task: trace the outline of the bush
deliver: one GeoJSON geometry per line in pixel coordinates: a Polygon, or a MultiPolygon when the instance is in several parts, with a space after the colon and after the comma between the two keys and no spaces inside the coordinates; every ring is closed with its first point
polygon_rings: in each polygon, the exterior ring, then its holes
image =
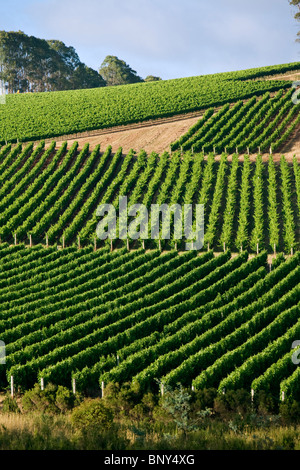
{"type": "Polygon", "coordinates": [[[294,400],[291,400],[284,403],[281,403],[279,407],[279,411],[283,422],[285,423],[283,424],[296,424],[300,422],[300,403],[294,400]]]}
{"type": "Polygon", "coordinates": [[[214,411],[222,418],[228,418],[232,414],[239,414],[244,415],[252,411],[251,399],[250,394],[247,390],[239,389],[241,390],[229,390],[224,394],[219,395],[215,398],[214,403],[214,411]]]}
{"type": "Polygon", "coordinates": [[[88,399],[82,403],[77,407],[73,411],[71,417],[71,421],[74,427],[80,431],[86,431],[92,428],[94,429],[96,428],[100,430],[106,430],[110,429],[113,423],[113,415],[112,411],[108,409],[100,398],[96,398],[94,399],[88,399]]]}
{"type": "Polygon", "coordinates": [[[11,398],[9,395],[4,399],[2,407],[2,412],[10,412],[19,413],[20,411],[20,409],[15,399],[11,398]]]}
{"type": "Polygon", "coordinates": [[[62,386],[58,386],[58,388],[56,392],[56,398],[55,403],[62,413],[64,413],[69,410],[73,408],[75,403],[75,397],[73,393],[68,389],[62,386]]]}
{"type": "Polygon", "coordinates": [[[194,392],[194,403],[193,405],[196,410],[204,410],[208,408],[213,408],[214,404],[214,401],[218,394],[216,389],[212,388],[208,389],[198,390],[194,392]]]}
{"type": "Polygon", "coordinates": [[[76,398],[71,391],[66,388],[62,386],[56,386],[52,384],[48,384],[42,391],[38,383],[32,389],[25,392],[22,398],[22,407],[24,411],[32,411],[36,410],[44,413],[46,412],[51,414],[64,413],[69,410],[73,408],[76,403],[81,398],[76,398]]]}
{"type": "Polygon", "coordinates": [[[254,395],[254,403],[257,409],[258,413],[264,415],[272,413],[276,413],[278,410],[278,406],[277,402],[273,396],[269,393],[264,391],[265,390],[260,390],[259,392],[254,395]]]}

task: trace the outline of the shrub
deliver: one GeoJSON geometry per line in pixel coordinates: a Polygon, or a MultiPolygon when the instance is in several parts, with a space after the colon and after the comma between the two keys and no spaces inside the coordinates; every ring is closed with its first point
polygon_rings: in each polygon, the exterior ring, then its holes
{"type": "Polygon", "coordinates": [[[291,400],[284,403],[281,403],[279,407],[279,411],[283,422],[285,423],[283,424],[296,424],[300,422],[300,403],[294,400],[291,400]]]}
{"type": "Polygon", "coordinates": [[[229,415],[238,413],[244,415],[251,412],[251,402],[250,393],[245,390],[241,389],[239,390],[229,390],[224,394],[219,395],[215,398],[214,403],[214,411],[219,414],[221,418],[228,418],[229,415]]]}
{"type": "Polygon", "coordinates": [[[87,399],[72,411],[71,417],[71,421],[74,427],[80,431],[87,431],[91,429],[91,428],[95,429],[106,430],[110,429],[113,423],[113,415],[112,411],[108,409],[100,398],[93,399],[87,399]]]}
{"type": "Polygon", "coordinates": [[[4,399],[2,407],[2,412],[10,412],[19,413],[20,411],[20,409],[15,399],[8,395],[5,399],[4,399]]]}
{"type": "Polygon", "coordinates": [[[57,386],[50,383],[42,391],[37,383],[32,389],[25,392],[22,398],[22,407],[24,411],[33,411],[35,410],[52,414],[63,413],[73,408],[76,403],[81,398],[76,398],[71,391],[66,388],[62,386],[57,386]]]}
{"type": "Polygon", "coordinates": [[[213,408],[214,404],[214,401],[217,396],[217,390],[213,388],[208,388],[210,389],[203,389],[195,391],[194,396],[194,408],[197,410],[204,410],[208,408],[213,408]]]}
{"type": "Polygon", "coordinates": [[[56,398],[55,403],[62,413],[64,413],[69,410],[73,408],[75,403],[75,397],[73,393],[68,389],[62,386],[58,386],[58,388],[56,392],[56,398]]]}
{"type": "Polygon", "coordinates": [[[259,392],[254,395],[254,403],[257,409],[258,413],[264,415],[272,413],[276,413],[278,407],[277,402],[273,396],[269,393],[264,391],[265,390],[260,390],[259,392]]]}

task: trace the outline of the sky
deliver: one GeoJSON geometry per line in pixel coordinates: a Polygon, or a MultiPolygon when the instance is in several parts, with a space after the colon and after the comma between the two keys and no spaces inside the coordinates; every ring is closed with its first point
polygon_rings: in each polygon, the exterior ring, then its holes
{"type": "Polygon", "coordinates": [[[295,42],[300,23],[293,18],[297,10],[289,4],[289,0],[99,0],[0,0],[0,30],[11,31],[21,30],[26,34],[45,39],[57,39],[62,41],[68,46],[73,46],[78,54],[81,61],[97,71],[107,55],[113,55],[125,61],[142,78],[153,75],[166,79],[185,77],[265,66],[300,61],[300,43],[295,42]]]}

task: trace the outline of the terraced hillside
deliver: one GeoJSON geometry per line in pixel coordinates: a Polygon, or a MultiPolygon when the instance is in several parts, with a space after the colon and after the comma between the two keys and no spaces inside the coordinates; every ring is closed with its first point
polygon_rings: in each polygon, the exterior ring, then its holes
{"type": "Polygon", "coordinates": [[[174,386],[178,383],[198,389],[213,387],[221,393],[229,389],[266,390],[279,399],[290,397],[300,400],[299,369],[294,361],[292,344],[299,339],[300,247],[300,170],[298,157],[274,159],[272,153],[288,141],[299,121],[299,106],[292,103],[291,82],[270,79],[280,72],[299,70],[300,63],[168,82],[95,90],[10,97],[0,109],[0,318],[0,340],[5,342],[6,362],[0,365],[0,388],[6,389],[12,377],[16,388],[28,389],[41,380],[71,387],[71,380],[75,379],[77,389],[91,394],[111,382],[132,382],[144,390],[158,390],[158,383],[174,386]],[[118,215],[120,198],[126,196],[128,206],[143,204],[151,215],[152,204],[186,205],[204,204],[204,247],[200,250],[186,250],[184,239],[171,227],[171,238],[165,238],[162,225],[157,239],[151,239],[149,231],[141,239],[132,233],[122,238],[99,240],[96,231],[100,218],[95,211],[100,204],[112,204],[118,215]],[[111,145],[105,147],[52,142],[17,142],[114,125],[202,109],[204,116],[163,153],[118,149],[113,152],[111,145]],[[268,150],[268,158],[261,155],[268,150]]]}
{"type": "MultiPolygon", "coordinates": [[[[70,245],[79,241],[82,246],[95,243],[97,223],[101,220],[96,214],[97,205],[108,203],[113,204],[118,215],[119,197],[128,196],[128,206],[142,202],[151,213],[151,204],[203,204],[205,212],[205,247],[218,251],[226,249],[238,251],[245,249],[255,252],[265,249],[272,253],[278,251],[294,252],[299,246],[300,216],[299,163],[295,157],[292,167],[283,156],[279,165],[270,157],[266,164],[260,154],[253,163],[247,154],[241,158],[235,153],[230,160],[224,152],[219,160],[211,153],[207,155],[187,151],[182,157],[180,152],[161,154],[131,151],[126,155],[122,155],[122,147],[113,155],[109,146],[101,153],[99,144],[90,153],[88,144],[79,152],[76,141],[69,149],[66,143],[56,150],[54,141],[46,150],[42,141],[33,151],[33,144],[2,147],[1,151],[0,226],[0,240],[12,243],[19,242],[70,245]]],[[[144,241],[146,248],[156,248],[159,243],[170,248],[175,242],[180,250],[183,240],[150,240],[150,234],[144,241]]],[[[123,241],[118,241],[116,246],[122,246],[123,241]]],[[[142,241],[134,241],[134,246],[142,241]]],[[[104,243],[96,240],[99,246],[104,243]]]]}
{"type": "Polygon", "coordinates": [[[194,250],[179,254],[174,250],[164,252],[140,249],[128,252],[125,247],[112,253],[106,248],[94,252],[91,248],[58,250],[53,247],[45,248],[40,245],[32,248],[2,244],[0,252],[1,260],[0,290],[1,294],[1,311],[0,318],[1,338],[6,344],[6,364],[0,367],[1,385],[5,388],[13,375],[15,386],[27,389],[39,380],[71,387],[71,378],[75,379],[77,389],[90,391],[112,381],[120,382],[135,381],[143,388],[157,389],[156,378],[169,385],[180,383],[198,388],[216,387],[221,390],[239,388],[270,391],[279,398],[280,386],[289,397],[298,393],[299,387],[291,387],[297,369],[291,360],[291,343],[299,333],[300,268],[299,252],[269,269],[265,252],[249,259],[247,252],[231,257],[229,251],[216,256],[210,251],[200,254],[194,250]]]}

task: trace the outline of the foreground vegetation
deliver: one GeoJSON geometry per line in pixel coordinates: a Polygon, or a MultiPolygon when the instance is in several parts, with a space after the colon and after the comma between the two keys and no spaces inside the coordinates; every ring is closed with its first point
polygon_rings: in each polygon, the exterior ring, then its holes
{"type": "Polygon", "coordinates": [[[117,384],[109,384],[104,398],[86,398],[72,394],[69,390],[49,384],[42,392],[37,384],[32,390],[13,399],[8,395],[2,403],[0,414],[0,450],[7,450],[161,450],[300,450],[300,403],[295,401],[279,405],[271,395],[261,393],[253,403],[244,389],[222,395],[212,388],[197,392],[178,387],[167,390],[163,396],[151,393],[142,394],[126,384],[121,387],[117,384]]]}

